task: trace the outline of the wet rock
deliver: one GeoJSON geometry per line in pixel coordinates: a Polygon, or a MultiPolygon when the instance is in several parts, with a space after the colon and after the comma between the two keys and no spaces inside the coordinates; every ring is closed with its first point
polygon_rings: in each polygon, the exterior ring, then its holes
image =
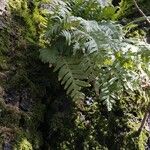
{"type": "Polygon", "coordinates": [[[150,138],[149,136],[147,143],[147,145],[146,150],[150,150],[150,138]]]}
{"type": "Polygon", "coordinates": [[[0,15],[2,15],[6,10],[7,0],[0,0],[0,15]]]}
{"type": "Polygon", "coordinates": [[[25,131],[27,128],[27,124],[25,119],[24,116],[21,116],[21,118],[19,122],[19,127],[22,127],[25,131]]]}
{"type": "Polygon", "coordinates": [[[7,79],[7,75],[4,73],[0,72],[0,80],[7,79]]]}
{"type": "Polygon", "coordinates": [[[147,43],[150,44],[150,38],[149,35],[146,39],[147,43]]]}
{"type": "Polygon", "coordinates": [[[26,101],[22,101],[19,106],[20,109],[24,111],[29,111],[30,107],[30,101],[28,100],[26,101]]]}
{"type": "Polygon", "coordinates": [[[5,95],[3,96],[6,104],[16,105],[19,101],[20,99],[19,93],[16,91],[12,89],[9,89],[5,91],[5,95]]]}
{"type": "Polygon", "coordinates": [[[150,131],[150,115],[149,113],[147,121],[148,131],[150,131]]]}
{"type": "Polygon", "coordinates": [[[0,20],[0,30],[6,27],[2,20],[0,20]]]}
{"type": "Polygon", "coordinates": [[[25,89],[21,91],[20,103],[19,108],[24,111],[28,111],[30,108],[31,104],[30,91],[26,89],[25,89]]]}
{"type": "Polygon", "coordinates": [[[13,149],[11,144],[7,142],[6,141],[3,145],[3,150],[13,150],[13,149]]]}
{"type": "Polygon", "coordinates": [[[30,95],[30,91],[27,89],[22,89],[18,91],[17,91],[13,89],[10,89],[6,90],[4,95],[3,97],[6,104],[11,104],[11,105],[19,107],[20,109],[24,111],[28,111],[29,110],[31,106],[31,102],[32,100],[30,95]]]}
{"type": "Polygon", "coordinates": [[[0,96],[1,98],[4,94],[4,90],[0,85],[0,96]]]}

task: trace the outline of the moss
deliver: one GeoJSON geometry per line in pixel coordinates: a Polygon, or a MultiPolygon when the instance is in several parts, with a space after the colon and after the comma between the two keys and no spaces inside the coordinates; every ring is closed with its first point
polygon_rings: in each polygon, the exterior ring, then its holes
{"type": "Polygon", "coordinates": [[[133,0],[121,0],[120,4],[119,5],[119,9],[116,14],[115,17],[115,18],[120,20],[121,19],[126,17],[127,16],[131,15],[133,12],[134,7],[132,6],[134,5],[133,0]]]}
{"type": "Polygon", "coordinates": [[[142,131],[140,135],[137,135],[139,134],[135,131],[128,133],[125,138],[124,144],[124,148],[127,150],[136,150],[134,149],[139,150],[144,150],[147,144],[147,140],[149,136],[148,132],[146,130],[142,131]]]}
{"type": "MultiPolygon", "coordinates": [[[[19,150],[20,150],[21,147],[27,148],[30,148],[32,150],[33,148],[35,149],[39,149],[42,143],[41,144],[42,138],[42,137],[36,130],[36,132],[32,130],[26,130],[26,131],[22,129],[17,129],[19,130],[16,130],[15,134],[14,149],[19,150]]],[[[29,150],[30,149],[25,149],[25,150],[29,150]]],[[[22,149],[24,150],[23,148],[22,149]]]]}
{"type": "Polygon", "coordinates": [[[20,112],[16,106],[8,105],[6,105],[3,99],[0,99],[0,111],[1,109],[0,113],[0,117],[1,115],[0,120],[0,124],[1,126],[14,127],[19,125],[19,121],[21,112],[20,112]]]}
{"type": "MultiPolygon", "coordinates": [[[[22,142],[23,139],[28,139],[33,146],[38,149],[42,144],[42,138],[41,134],[38,130],[39,124],[42,120],[43,113],[44,111],[44,107],[40,107],[43,106],[40,104],[35,106],[30,113],[26,113],[19,111],[17,107],[9,105],[6,105],[2,99],[0,102],[0,127],[6,127],[13,130],[15,132],[13,132],[15,147],[18,148],[22,147],[23,143],[22,142]],[[23,121],[24,119],[22,126],[21,124],[21,120],[23,117],[23,121]]],[[[2,141],[3,143],[3,136],[1,135],[6,134],[7,136],[6,132],[7,130],[2,134],[0,134],[1,141],[0,144],[0,146],[2,141]]]]}
{"type": "Polygon", "coordinates": [[[19,150],[17,149],[22,150],[33,150],[31,143],[25,138],[21,140],[18,146],[19,147],[14,148],[15,150],[19,150]]]}
{"type": "Polygon", "coordinates": [[[25,0],[10,0],[9,3],[9,7],[12,12],[13,12],[14,18],[14,19],[19,18],[18,20],[20,24],[22,24],[24,27],[25,32],[26,36],[25,38],[30,42],[35,43],[38,39],[39,38],[43,28],[46,22],[45,16],[44,18],[41,10],[40,12],[39,5],[40,3],[37,1],[33,1],[33,2],[25,0]],[[31,7],[32,5],[32,9],[31,7]],[[23,25],[22,23],[23,21],[23,25]]]}

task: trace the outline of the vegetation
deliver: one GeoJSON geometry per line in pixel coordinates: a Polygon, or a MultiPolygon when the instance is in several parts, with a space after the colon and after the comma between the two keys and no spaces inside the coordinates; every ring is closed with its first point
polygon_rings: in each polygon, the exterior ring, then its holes
{"type": "MultiPolygon", "coordinates": [[[[46,150],[50,149],[55,150],[116,150],[145,150],[149,137],[149,131],[144,119],[148,116],[150,101],[149,85],[150,67],[150,46],[146,41],[149,34],[149,25],[144,17],[139,12],[139,16],[134,15],[139,11],[134,5],[134,0],[111,1],[85,0],[35,0],[31,1],[25,0],[8,0],[8,12],[5,12],[0,16],[3,24],[2,29],[0,27],[0,131],[0,149],[7,147],[11,149],[22,150],[42,149],[46,150]]],[[[150,11],[148,6],[150,2],[143,0],[138,4],[148,17],[150,11]]]]}

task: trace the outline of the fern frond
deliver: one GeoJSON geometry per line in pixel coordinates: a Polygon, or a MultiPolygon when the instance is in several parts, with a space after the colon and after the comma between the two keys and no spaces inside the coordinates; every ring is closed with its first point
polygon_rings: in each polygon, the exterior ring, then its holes
{"type": "Polygon", "coordinates": [[[61,81],[61,84],[64,85],[64,89],[68,90],[67,91],[67,94],[70,94],[71,96],[74,100],[79,99],[84,99],[84,95],[81,91],[82,88],[84,87],[88,87],[91,85],[87,82],[82,80],[86,78],[83,75],[83,73],[80,68],[80,71],[77,66],[81,63],[79,61],[78,65],[76,62],[75,64],[72,57],[72,59],[68,59],[64,57],[62,58],[58,61],[54,70],[54,71],[58,71],[58,80],[61,81]]]}
{"type": "Polygon", "coordinates": [[[48,63],[55,64],[57,60],[59,52],[58,54],[58,51],[56,49],[44,48],[46,49],[41,49],[40,52],[40,58],[44,63],[48,63]]]}

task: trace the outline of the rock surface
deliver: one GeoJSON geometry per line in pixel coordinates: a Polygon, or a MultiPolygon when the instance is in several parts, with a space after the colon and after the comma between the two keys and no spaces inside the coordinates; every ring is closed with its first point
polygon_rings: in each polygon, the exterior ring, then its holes
{"type": "Polygon", "coordinates": [[[7,0],[0,0],[0,15],[2,15],[6,10],[7,0]]]}

